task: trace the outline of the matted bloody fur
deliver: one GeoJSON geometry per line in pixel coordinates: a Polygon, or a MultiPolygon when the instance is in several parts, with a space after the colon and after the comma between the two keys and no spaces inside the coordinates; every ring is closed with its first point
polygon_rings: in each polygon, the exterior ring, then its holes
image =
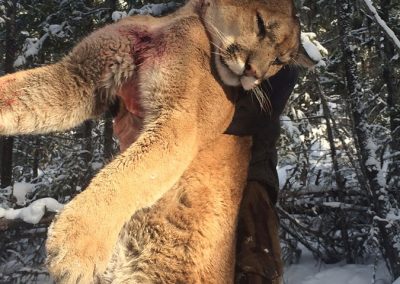
{"type": "Polygon", "coordinates": [[[232,283],[233,279],[235,231],[238,209],[245,182],[249,157],[250,139],[222,135],[233,117],[233,93],[226,85],[249,87],[255,86],[265,77],[273,76],[289,60],[297,55],[299,44],[299,24],[295,17],[292,0],[191,0],[187,5],[169,16],[156,19],[149,16],[135,16],[98,30],[85,39],[62,60],[53,65],[0,77],[0,134],[37,133],[65,130],[100,114],[119,96],[123,103],[117,120],[128,114],[133,122],[129,124],[136,133],[136,142],[123,145],[126,149],[102,170],[92,181],[88,188],[67,204],[50,227],[47,241],[48,267],[53,277],[61,283],[232,283]],[[269,31],[264,38],[258,30],[261,14],[269,31]],[[236,45],[236,54],[232,54],[232,45],[236,45]]]}

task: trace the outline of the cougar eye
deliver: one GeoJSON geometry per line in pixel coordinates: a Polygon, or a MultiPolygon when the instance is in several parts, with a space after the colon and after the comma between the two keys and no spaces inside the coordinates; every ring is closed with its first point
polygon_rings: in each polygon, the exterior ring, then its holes
{"type": "Polygon", "coordinates": [[[259,12],[257,12],[256,17],[257,17],[257,21],[258,33],[257,32],[258,37],[262,39],[266,37],[266,30],[265,23],[262,17],[259,12]]]}

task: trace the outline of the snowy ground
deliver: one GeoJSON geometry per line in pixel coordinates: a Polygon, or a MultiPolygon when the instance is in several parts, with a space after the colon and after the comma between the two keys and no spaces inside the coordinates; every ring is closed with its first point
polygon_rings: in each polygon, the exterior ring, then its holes
{"type": "MultiPolygon", "coordinates": [[[[390,277],[382,261],[378,266],[374,282],[373,278],[374,270],[374,264],[356,265],[346,265],[342,263],[341,264],[329,265],[323,264],[315,260],[311,254],[305,250],[302,254],[299,264],[292,265],[286,268],[284,278],[284,284],[391,284],[390,277]]],[[[44,284],[49,284],[54,283],[48,279],[38,281],[37,283],[44,284]]],[[[400,284],[400,279],[392,283],[395,284],[400,284]]]]}
{"type": "MultiPolygon", "coordinates": [[[[347,265],[342,263],[331,265],[326,265],[315,260],[309,251],[303,250],[302,256],[299,264],[292,265],[286,268],[284,276],[284,284],[388,284],[392,283],[390,280],[390,276],[385,266],[381,261],[378,265],[374,282],[374,264],[356,265],[347,265]]],[[[400,284],[400,279],[398,282],[392,284],[400,284]]]]}

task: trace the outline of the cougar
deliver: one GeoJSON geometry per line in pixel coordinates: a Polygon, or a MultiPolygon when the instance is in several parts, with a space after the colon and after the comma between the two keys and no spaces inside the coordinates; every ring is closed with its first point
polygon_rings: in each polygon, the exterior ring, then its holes
{"type": "Polygon", "coordinates": [[[274,75],[283,65],[302,61],[303,55],[299,53],[300,27],[292,0],[191,0],[184,6],[166,17],[137,16],[129,17],[96,31],[83,40],[61,61],[52,65],[0,77],[0,134],[42,133],[66,130],[101,114],[113,103],[119,102],[119,112],[115,119],[117,135],[122,136],[129,131],[135,131],[134,139],[121,145],[123,151],[94,177],[87,189],[68,203],[49,228],[47,244],[48,267],[55,280],[61,283],[232,283],[234,275],[234,249],[237,214],[246,179],[251,139],[222,135],[233,117],[236,86],[252,91],[264,79],[274,75]]]}

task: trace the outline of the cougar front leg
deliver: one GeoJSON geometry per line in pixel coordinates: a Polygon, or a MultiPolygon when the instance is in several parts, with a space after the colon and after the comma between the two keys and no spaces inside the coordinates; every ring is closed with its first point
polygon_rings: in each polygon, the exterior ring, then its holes
{"type": "Polygon", "coordinates": [[[99,115],[106,110],[108,103],[113,100],[120,86],[129,78],[133,76],[135,65],[133,61],[131,49],[132,45],[128,38],[118,34],[115,30],[118,26],[105,27],[94,33],[80,43],[61,61],[53,65],[15,73],[0,78],[0,135],[33,134],[67,130],[89,119],[99,115]]]}
{"type": "Polygon", "coordinates": [[[25,133],[29,134],[65,130],[73,127],[94,115],[96,106],[94,96],[94,84],[87,83],[83,79],[69,71],[69,66],[65,62],[31,70],[18,72],[0,78],[0,135],[11,135],[25,133]]]}
{"type": "Polygon", "coordinates": [[[54,278],[62,283],[91,283],[95,275],[104,272],[109,261],[120,230],[124,224],[132,215],[135,211],[153,204],[177,182],[197,152],[196,126],[194,115],[173,110],[173,113],[165,113],[148,126],[136,142],[101,171],[93,180],[87,189],[70,202],[56,219],[49,231],[47,246],[49,268],[54,278]]]}

